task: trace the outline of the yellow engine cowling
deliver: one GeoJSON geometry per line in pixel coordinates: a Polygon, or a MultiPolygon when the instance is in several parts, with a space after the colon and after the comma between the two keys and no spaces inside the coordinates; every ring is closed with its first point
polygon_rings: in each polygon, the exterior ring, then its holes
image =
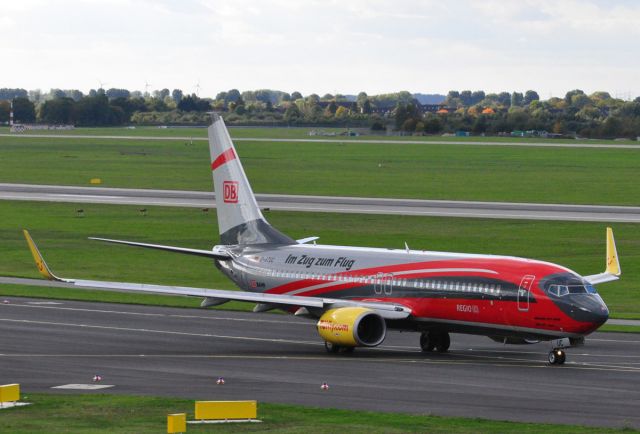
{"type": "Polygon", "coordinates": [[[336,345],[348,347],[365,346],[371,347],[379,345],[384,339],[386,335],[386,324],[384,319],[377,313],[370,309],[359,307],[344,307],[327,310],[320,318],[317,324],[318,333],[326,341],[336,345]]]}

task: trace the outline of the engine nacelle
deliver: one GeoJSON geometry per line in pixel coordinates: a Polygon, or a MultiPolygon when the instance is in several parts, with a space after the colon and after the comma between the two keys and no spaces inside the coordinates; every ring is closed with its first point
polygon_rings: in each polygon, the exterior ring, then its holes
{"type": "Polygon", "coordinates": [[[339,346],[352,347],[360,346],[373,347],[382,343],[386,336],[386,324],[382,316],[370,309],[359,307],[345,307],[327,310],[320,318],[317,324],[317,330],[321,337],[326,341],[339,346]]]}

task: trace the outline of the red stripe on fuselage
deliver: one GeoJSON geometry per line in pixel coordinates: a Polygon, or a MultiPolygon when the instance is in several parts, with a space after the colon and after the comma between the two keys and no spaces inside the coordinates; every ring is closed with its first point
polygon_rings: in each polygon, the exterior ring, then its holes
{"type": "Polygon", "coordinates": [[[234,148],[230,148],[224,152],[217,157],[211,164],[212,171],[216,169],[227,162],[228,162],[237,158],[237,157],[233,149],[234,148]]]}

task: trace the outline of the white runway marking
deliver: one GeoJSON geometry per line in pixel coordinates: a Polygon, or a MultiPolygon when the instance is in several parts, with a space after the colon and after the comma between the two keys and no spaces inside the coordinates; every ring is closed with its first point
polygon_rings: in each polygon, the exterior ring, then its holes
{"type": "Polygon", "coordinates": [[[114,387],[116,385],[98,384],[65,384],[67,385],[54,386],[50,388],[54,389],[77,390],[99,390],[114,387]]]}
{"type": "Polygon", "coordinates": [[[87,324],[82,324],[66,323],[43,321],[24,320],[0,318],[0,321],[16,323],[47,325],[70,327],[86,328],[135,332],[175,335],[201,337],[205,337],[223,339],[230,339],[250,341],[256,341],[280,343],[289,343],[309,345],[324,345],[319,342],[302,341],[282,339],[239,336],[221,335],[206,333],[196,333],[182,332],[170,330],[160,330],[140,328],[135,328],[108,326],[103,326],[87,324]]]}
{"type": "MultiPolygon", "coordinates": [[[[37,305],[15,304],[11,304],[10,307],[16,307],[37,308],[61,310],[72,311],[90,312],[110,314],[116,314],[137,316],[160,317],[190,318],[197,319],[246,322],[284,324],[305,324],[314,325],[314,322],[302,321],[291,321],[269,320],[257,318],[245,318],[219,317],[209,316],[168,314],[136,312],[109,310],[63,307],[58,307],[37,305]]],[[[61,304],[63,303],[47,302],[41,302],[41,304],[61,304]]],[[[30,302],[35,304],[38,302],[30,302]]]]}

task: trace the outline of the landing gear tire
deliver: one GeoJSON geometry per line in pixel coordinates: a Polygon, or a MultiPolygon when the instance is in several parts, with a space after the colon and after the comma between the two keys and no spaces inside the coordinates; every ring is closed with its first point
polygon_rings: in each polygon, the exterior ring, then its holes
{"type": "Polygon", "coordinates": [[[448,350],[450,346],[450,338],[449,333],[445,332],[443,332],[439,334],[436,344],[435,348],[437,352],[443,353],[448,352],[448,350]]]}
{"type": "Polygon", "coordinates": [[[420,338],[420,346],[422,351],[425,352],[432,352],[435,348],[435,341],[432,337],[430,332],[422,332],[420,338]]]}
{"type": "Polygon", "coordinates": [[[548,360],[551,365],[558,364],[556,365],[561,365],[565,363],[566,359],[566,355],[564,351],[559,349],[555,349],[551,351],[550,351],[548,355],[548,360]]]}
{"type": "Polygon", "coordinates": [[[450,344],[450,337],[448,332],[430,331],[432,332],[423,332],[420,337],[420,346],[423,352],[430,352],[435,351],[443,353],[448,351],[450,344]]]}

